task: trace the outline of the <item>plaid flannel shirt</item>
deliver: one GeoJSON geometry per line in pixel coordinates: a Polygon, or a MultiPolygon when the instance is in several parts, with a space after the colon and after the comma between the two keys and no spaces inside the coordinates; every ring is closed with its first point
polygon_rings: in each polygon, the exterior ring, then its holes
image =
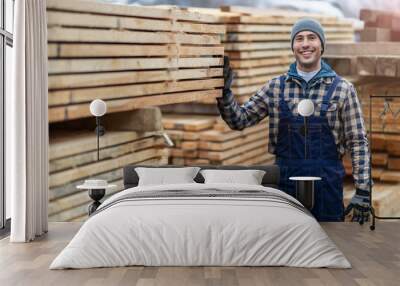
{"type": "MultiPolygon", "coordinates": [[[[343,156],[348,149],[351,153],[353,178],[356,188],[369,192],[369,156],[368,141],[360,103],[355,89],[351,83],[343,79],[339,83],[333,95],[326,115],[334,137],[338,153],[343,156]]],[[[240,130],[256,124],[264,118],[269,115],[269,141],[268,152],[275,154],[276,144],[278,135],[280,79],[278,77],[271,80],[245,103],[241,107],[234,99],[231,90],[224,90],[224,96],[217,99],[221,116],[230,127],[235,130],[240,130]]],[[[315,115],[319,116],[323,97],[337,74],[322,60],[321,70],[308,83],[298,75],[295,62],[291,65],[289,70],[286,74],[284,98],[293,114],[297,115],[297,104],[301,99],[308,98],[315,102],[315,115]]]]}

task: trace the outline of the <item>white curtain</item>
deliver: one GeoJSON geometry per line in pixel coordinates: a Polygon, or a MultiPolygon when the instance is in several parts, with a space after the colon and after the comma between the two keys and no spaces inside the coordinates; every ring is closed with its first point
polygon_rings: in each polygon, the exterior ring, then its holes
{"type": "Polygon", "coordinates": [[[14,33],[14,41],[13,54],[14,60],[13,83],[13,91],[10,97],[6,97],[6,187],[11,190],[11,231],[10,242],[27,242],[32,240],[46,232],[48,228],[48,142],[47,79],[47,39],[46,0],[17,0],[15,4],[14,33]]]}

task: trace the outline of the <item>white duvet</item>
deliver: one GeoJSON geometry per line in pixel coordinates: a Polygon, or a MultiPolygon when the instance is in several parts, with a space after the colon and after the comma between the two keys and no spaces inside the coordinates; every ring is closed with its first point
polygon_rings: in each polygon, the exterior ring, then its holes
{"type": "Polygon", "coordinates": [[[291,205],[276,201],[258,198],[212,197],[191,197],[157,198],[122,201],[114,204],[110,203],[133,192],[180,190],[187,190],[205,192],[210,189],[220,191],[259,190],[280,196],[298,203],[295,199],[276,189],[251,185],[227,184],[180,184],[175,185],[136,187],[121,192],[108,199],[99,207],[104,209],[88,219],[72,240],[51,264],[49,269],[105,267],[136,265],[157,266],[278,266],[351,268],[348,261],[312,216],[291,205]]]}

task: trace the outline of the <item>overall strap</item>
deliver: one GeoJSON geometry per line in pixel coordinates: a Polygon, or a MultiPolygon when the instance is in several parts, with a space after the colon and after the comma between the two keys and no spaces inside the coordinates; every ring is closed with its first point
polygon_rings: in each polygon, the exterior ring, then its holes
{"type": "Polygon", "coordinates": [[[323,98],[321,106],[320,117],[325,116],[329,106],[329,102],[337,86],[341,79],[341,77],[340,76],[336,76],[333,81],[328,91],[323,98]]]}
{"type": "Polygon", "coordinates": [[[280,110],[286,112],[288,112],[289,115],[291,115],[291,112],[284,99],[285,81],[286,77],[285,75],[281,75],[279,78],[280,84],[279,98],[279,102],[280,110]]]}

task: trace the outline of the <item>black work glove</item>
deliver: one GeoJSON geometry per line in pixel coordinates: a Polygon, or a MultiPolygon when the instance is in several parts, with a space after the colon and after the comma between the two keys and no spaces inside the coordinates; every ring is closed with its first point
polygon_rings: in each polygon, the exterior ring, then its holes
{"type": "Polygon", "coordinates": [[[230,66],[230,62],[229,57],[225,55],[224,58],[223,77],[224,75],[224,95],[226,90],[230,90],[232,84],[233,78],[233,72],[230,66]]]}
{"type": "Polygon", "coordinates": [[[353,210],[352,219],[350,219],[354,222],[358,222],[361,224],[368,221],[369,219],[370,214],[371,204],[369,193],[368,191],[357,189],[355,195],[354,195],[346,209],[344,215],[348,215],[352,209],[353,210]]]}

